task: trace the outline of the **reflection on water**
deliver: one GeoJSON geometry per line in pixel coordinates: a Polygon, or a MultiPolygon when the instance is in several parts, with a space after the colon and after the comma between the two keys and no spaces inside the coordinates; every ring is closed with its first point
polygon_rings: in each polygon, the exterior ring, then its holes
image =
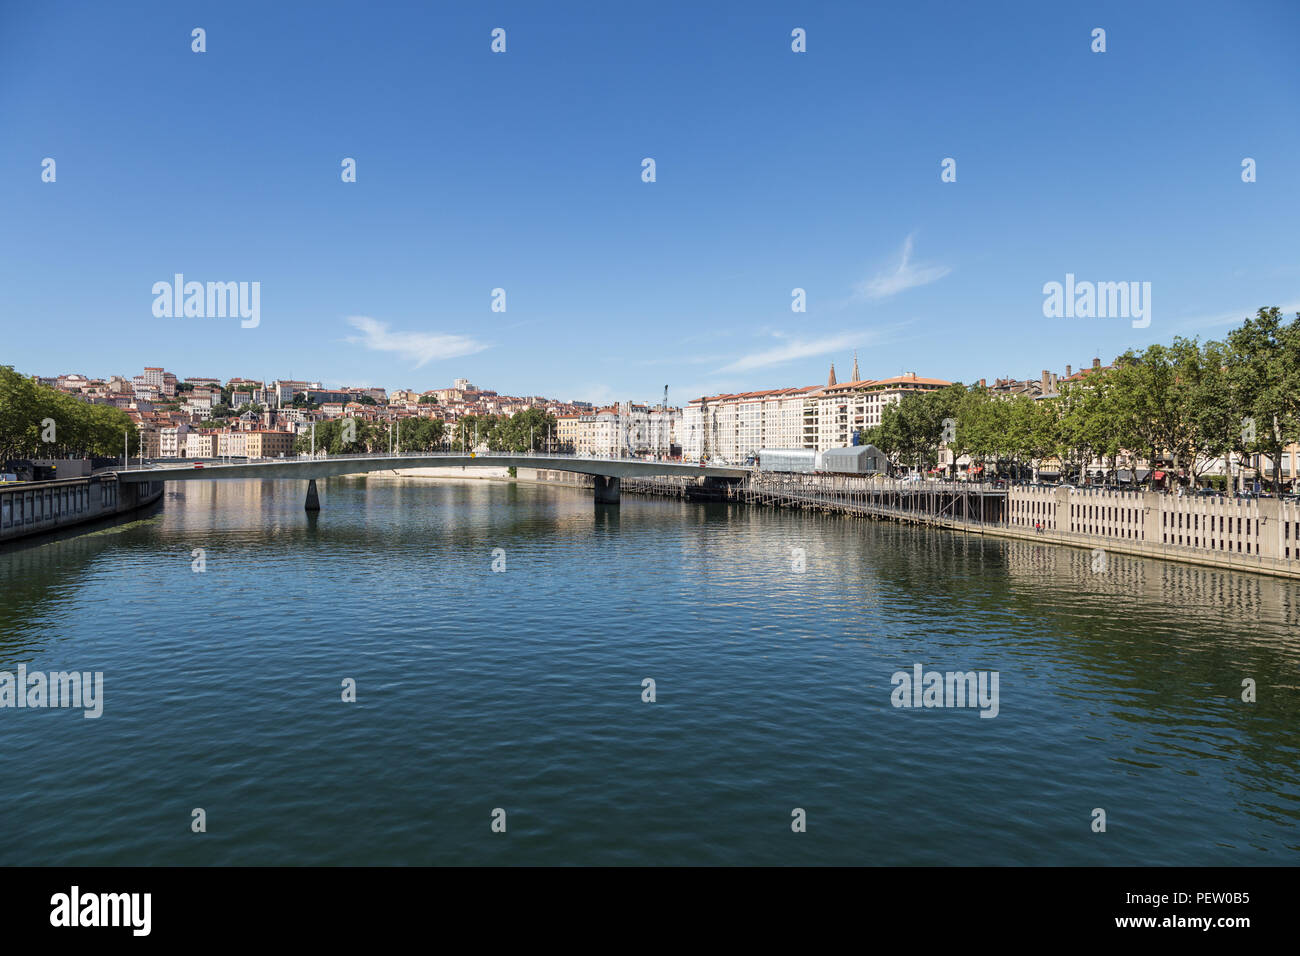
{"type": "Polygon", "coordinates": [[[186,483],[158,515],[90,535],[0,553],[0,668],[103,670],[105,716],[92,722],[66,711],[0,709],[10,773],[0,787],[0,863],[641,863],[1294,864],[1300,843],[1295,582],[1110,554],[1100,574],[1089,551],[827,516],[624,496],[621,508],[595,507],[584,489],[475,481],[441,482],[375,477],[322,482],[320,515],[304,513],[302,481],[186,483]],[[998,670],[1000,714],[986,721],[972,711],[892,708],[890,675],[918,663],[937,670],[998,670]],[[508,838],[489,832],[489,812],[509,810],[508,838]],[[206,808],[210,833],[190,834],[189,811],[206,808]],[[808,833],[790,833],[791,808],[808,810],[808,833]],[[340,701],[341,680],[357,680],[358,703],[340,701]],[[657,702],[641,702],[642,678],[656,679],[657,702]],[[1107,833],[1089,829],[1095,807],[1107,810],[1107,833]],[[1242,702],[1244,680],[1256,682],[1258,701],[1242,702]],[[505,573],[491,571],[496,548],[505,552],[505,573]],[[207,570],[190,570],[201,547],[207,570]]]}

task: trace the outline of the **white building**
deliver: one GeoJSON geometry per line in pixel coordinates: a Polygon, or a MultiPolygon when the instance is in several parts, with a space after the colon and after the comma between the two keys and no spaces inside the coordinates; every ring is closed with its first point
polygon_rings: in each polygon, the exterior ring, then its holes
{"type": "Polygon", "coordinates": [[[617,409],[610,407],[579,416],[574,443],[574,453],[581,456],[606,457],[614,457],[618,455],[620,445],[617,439],[619,431],[619,414],[617,409]]]}
{"type": "Polygon", "coordinates": [[[798,445],[768,447],[801,447],[822,450],[844,447],[853,444],[853,436],[880,425],[885,407],[899,402],[908,394],[942,389],[952,384],[946,380],[920,377],[914,372],[882,380],[862,380],[828,384],[804,404],[803,441],[798,445]]]}
{"type": "Polygon", "coordinates": [[[248,455],[249,432],[244,431],[233,430],[217,432],[216,437],[216,457],[242,457],[248,455]]]}
{"type": "Polygon", "coordinates": [[[807,399],[819,391],[818,385],[719,395],[692,400],[684,409],[680,432],[683,458],[698,460],[706,453],[711,460],[742,463],[763,448],[782,448],[803,447],[804,406],[807,399]]]}
{"type": "Polygon", "coordinates": [[[676,408],[653,407],[626,402],[618,406],[617,424],[611,451],[612,456],[620,456],[626,453],[636,457],[665,457],[671,455],[673,446],[681,444],[678,438],[682,416],[681,410],[676,408]]]}
{"type": "Polygon", "coordinates": [[[163,427],[160,432],[160,457],[167,458],[173,458],[186,457],[187,436],[192,430],[188,424],[182,424],[163,427]]]}
{"type": "Polygon", "coordinates": [[[203,432],[195,430],[189,432],[186,436],[186,441],[184,457],[195,458],[208,458],[216,456],[216,435],[211,432],[203,432]]]}
{"type": "Polygon", "coordinates": [[[220,394],[207,391],[196,390],[189,393],[183,405],[184,409],[192,414],[203,416],[209,415],[220,394]]]}
{"type": "Polygon", "coordinates": [[[762,448],[800,448],[818,451],[849,446],[869,429],[880,425],[885,406],[898,403],[904,395],[944,388],[952,384],[946,380],[920,377],[915,372],[881,380],[860,379],[855,355],[852,381],[838,384],[832,364],[826,385],[719,395],[693,400],[685,409],[682,426],[683,457],[696,461],[705,454],[712,460],[742,465],[762,448]]]}

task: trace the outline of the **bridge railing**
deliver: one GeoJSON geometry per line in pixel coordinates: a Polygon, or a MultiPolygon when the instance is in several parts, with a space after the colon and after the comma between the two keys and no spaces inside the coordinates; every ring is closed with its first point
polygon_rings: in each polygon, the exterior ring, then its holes
{"type": "MultiPolygon", "coordinates": [[[[454,459],[472,460],[486,458],[536,458],[550,460],[560,459],[574,461],[609,462],[635,462],[694,466],[698,463],[676,459],[627,457],[605,457],[558,452],[526,451],[450,452],[405,452],[299,453],[293,456],[271,457],[233,456],[186,459],[168,459],[169,464],[174,462],[179,469],[185,467],[185,463],[203,464],[209,466],[264,464],[310,461],[364,460],[454,459]]],[[[164,467],[146,462],[146,470],[172,470],[164,467]]],[[[740,467],[736,466],[699,466],[704,467],[740,467]]],[[[122,469],[128,471],[138,469],[122,469]]]]}

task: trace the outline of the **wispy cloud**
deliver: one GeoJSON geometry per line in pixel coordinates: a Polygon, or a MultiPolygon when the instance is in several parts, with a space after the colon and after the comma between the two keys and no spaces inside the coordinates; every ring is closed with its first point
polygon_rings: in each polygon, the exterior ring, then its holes
{"type": "Polygon", "coordinates": [[[801,359],[824,355],[839,350],[863,345],[877,337],[873,334],[855,331],[811,340],[791,339],[773,347],[744,356],[716,371],[720,373],[747,371],[801,359]]]}
{"type": "Polygon", "coordinates": [[[344,341],[360,345],[369,350],[395,353],[415,362],[414,367],[418,368],[434,360],[455,358],[479,352],[489,347],[487,344],[466,336],[431,332],[403,332],[390,330],[389,324],[366,316],[349,316],[347,322],[359,331],[360,335],[348,336],[344,341]]]}
{"type": "Polygon", "coordinates": [[[904,242],[897,267],[890,271],[881,272],[855,286],[855,297],[861,299],[879,299],[888,297],[909,289],[929,284],[945,276],[951,271],[950,267],[935,265],[920,265],[912,263],[913,235],[908,235],[904,242]]]}

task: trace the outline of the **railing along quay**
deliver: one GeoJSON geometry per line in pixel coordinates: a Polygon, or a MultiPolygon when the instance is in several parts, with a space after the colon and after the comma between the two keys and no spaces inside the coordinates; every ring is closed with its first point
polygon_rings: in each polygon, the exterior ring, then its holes
{"type": "Polygon", "coordinates": [[[1006,489],[983,483],[913,481],[845,476],[777,474],[756,474],[727,488],[728,499],[749,503],[885,519],[1054,544],[1296,578],[1300,578],[1300,501],[1267,497],[1236,498],[1170,494],[1148,490],[1084,488],[1065,486],[1016,486],[1006,489]]]}
{"type": "Polygon", "coordinates": [[[930,524],[946,527],[981,528],[994,521],[999,521],[1005,513],[1006,492],[982,483],[953,483],[913,482],[868,477],[784,474],[760,474],[728,487],[727,498],[748,503],[930,524]]]}

